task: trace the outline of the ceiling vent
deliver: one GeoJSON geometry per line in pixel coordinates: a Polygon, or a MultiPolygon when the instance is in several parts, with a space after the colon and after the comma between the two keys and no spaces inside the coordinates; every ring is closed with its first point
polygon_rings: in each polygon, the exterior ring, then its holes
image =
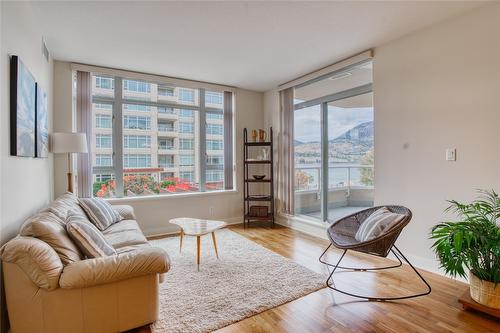
{"type": "Polygon", "coordinates": [[[336,80],[347,77],[351,76],[353,74],[350,72],[341,72],[343,73],[339,73],[334,75],[329,78],[331,80],[336,80]]]}

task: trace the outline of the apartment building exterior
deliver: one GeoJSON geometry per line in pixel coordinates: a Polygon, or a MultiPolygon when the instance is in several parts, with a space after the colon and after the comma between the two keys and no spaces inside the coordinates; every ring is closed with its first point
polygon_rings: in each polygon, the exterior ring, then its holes
{"type": "MultiPolygon", "coordinates": [[[[192,107],[199,105],[200,98],[198,89],[170,86],[135,80],[122,79],[121,98],[123,102],[121,110],[123,139],[122,149],[124,177],[133,175],[150,177],[158,182],[175,178],[196,188],[200,181],[199,167],[200,161],[200,137],[198,133],[200,126],[200,114],[192,107]]],[[[205,113],[206,143],[206,184],[216,189],[222,186],[224,179],[224,144],[223,93],[206,91],[204,98],[205,105],[212,109],[220,109],[221,112],[209,112],[205,113]]],[[[91,147],[94,183],[106,182],[115,176],[105,170],[113,166],[113,103],[94,102],[92,108],[93,117],[91,147]]],[[[112,77],[94,75],[92,79],[93,97],[115,99],[115,83],[112,77]]]]}

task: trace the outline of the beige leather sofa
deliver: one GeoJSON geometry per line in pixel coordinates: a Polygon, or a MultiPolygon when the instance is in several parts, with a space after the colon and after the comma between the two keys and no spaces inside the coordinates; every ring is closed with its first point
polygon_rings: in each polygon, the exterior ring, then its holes
{"type": "Polygon", "coordinates": [[[19,235],[4,245],[0,251],[2,261],[8,313],[12,333],[34,333],[38,332],[55,333],[81,333],[120,332],[151,323],[156,320],[158,312],[158,289],[162,274],[169,270],[169,257],[163,249],[152,247],[147,241],[140,229],[130,206],[114,206],[125,219],[111,226],[103,232],[106,239],[117,251],[117,255],[99,258],[78,260],[64,265],[59,254],[47,243],[33,236],[31,222],[37,218],[47,218],[63,220],[68,211],[80,209],[76,197],[70,194],[65,194],[56,200],[42,212],[27,220],[23,226],[19,235]]]}

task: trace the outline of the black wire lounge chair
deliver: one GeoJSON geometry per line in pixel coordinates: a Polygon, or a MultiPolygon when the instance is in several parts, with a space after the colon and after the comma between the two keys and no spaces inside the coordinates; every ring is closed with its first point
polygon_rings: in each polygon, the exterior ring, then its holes
{"type": "Polygon", "coordinates": [[[399,300],[417,297],[427,295],[431,292],[431,287],[423,277],[395,245],[396,241],[404,227],[409,223],[412,217],[411,211],[407,207],[391,205],[392,206],[379,206],[360,211],[345,217],[335,222],[328,228],[327,233],[331,243],[325,250],[319,258],[320,262],[333,268],[326,282],[327,286],[331,289],[350,296],[365,299],[372,301],[384,301],[399,300]],[[374,271],[395,268],[402,266],[401,259],[405,261],[424,283],[427,287],[427,291],[420,293],[405,296],[383,297],[365,296],[352,293],[336,288],[333,284],[333,275],[337,268],[341,269],[357,271],[374,271]],[[374,239],[361,242],[355,239],[355,234],[366,219],[374,212],[383,207],[387,207],[391,212],[404,215],[404,218],[384,233],[374,239]],[[400,263],[385,267],[369,268],[357,268],[340,266],[341,262],[348,250],[360,252],[385,258],[391,251],[400,263]],[[344,250],[337,263],[333,264],[324,261],[323,258],[332,245],[337,248],[344,250]]]}

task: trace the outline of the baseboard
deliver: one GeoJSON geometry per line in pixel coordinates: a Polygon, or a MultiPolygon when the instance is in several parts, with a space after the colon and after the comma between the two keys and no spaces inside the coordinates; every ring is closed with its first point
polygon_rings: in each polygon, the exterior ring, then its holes
{"type": "MultiPolygon", "coordinates": [[[[327,226],[321,223],[309,221],[306,219],[294,216],[287,216],[279,215],[276,220],[276,223],[315,237],[328,240],[326,232],[327,226]]],[[[445,273],[439,266],[438,261],[408,253],[404,253],[408,260],[417,268],[456,280],[461,282],[468,283],[467,279],[460,277],[453,278],[445,274],[445,273]]],[[[392,253],[388,257],[389,259],[396,260],[392,253]]]]}

